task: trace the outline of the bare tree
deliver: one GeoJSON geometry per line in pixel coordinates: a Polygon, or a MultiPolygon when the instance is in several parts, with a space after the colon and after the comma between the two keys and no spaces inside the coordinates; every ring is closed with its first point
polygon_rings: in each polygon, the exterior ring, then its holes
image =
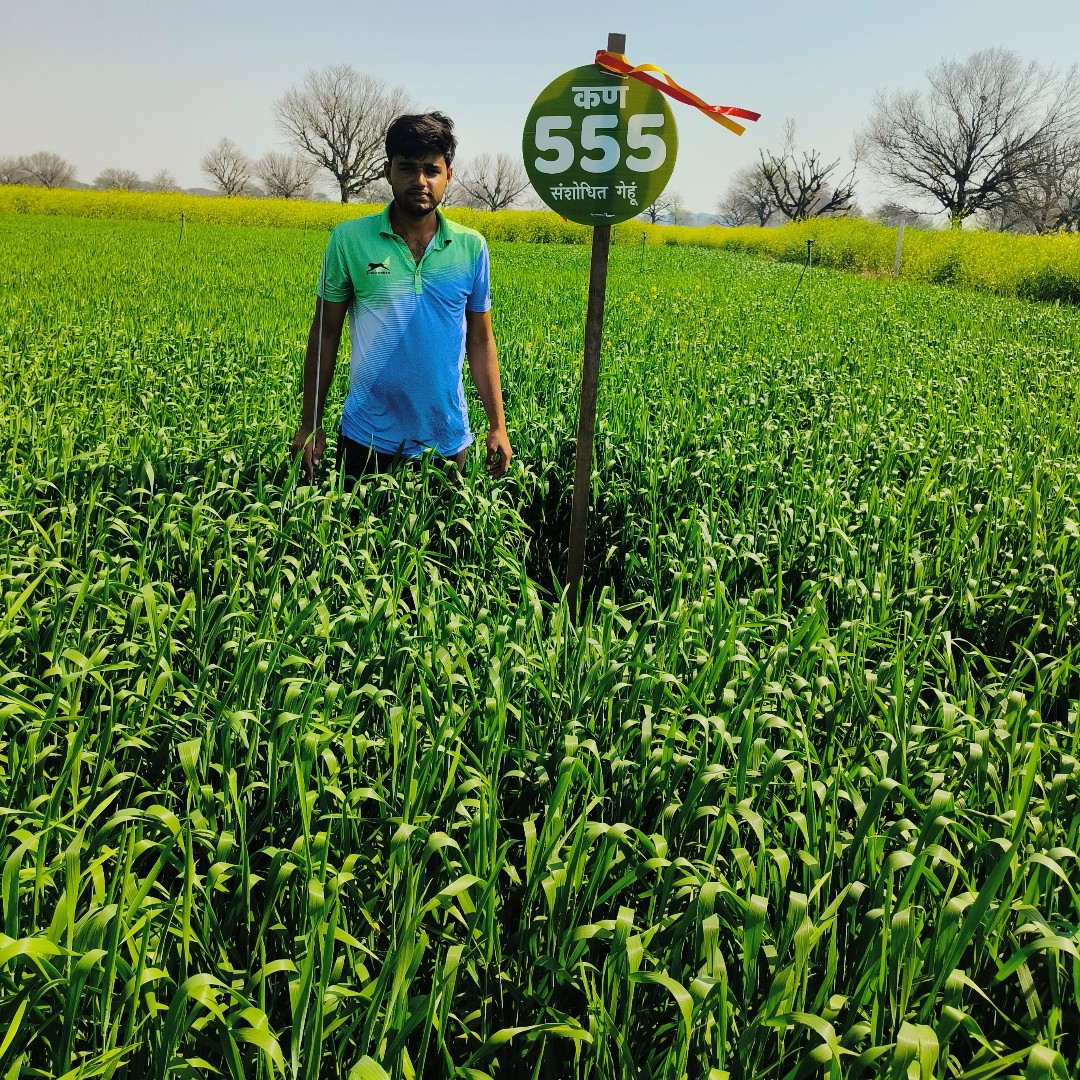
{"type": "Polygon", "coordinates": [[[548,208],[532,185],[522,193],[517,204],[521,209],[536,210],[546,210],[548,208]]]}
{"type": "Polygon", "coordinates": [[[1041,160],[1028,164],[1017,179],[1006,187],[999,205],[983,215],[989,226],[998,230],[1028,233],[1043,233],[1060,230],[1071,231],[1076,230],[1080,216],[1080,137],[1059,140],[1040,156],[1041,160]]]}
{"type": "Polygon", "coordinates": [[[871,213],[870,219],[890,227],[897,227],[902,224],[909,228],[927,228],[931,223],[928,215],[908,207],[894,200],[886,200],[871,213]]]}
{"type": "MultiPolygon", "coordinates": [[[[357,201],[363,203],[378,203],[383,204],[388,203],[393,199],[393,194],[388,182],[381,176],[368,184],[357,194],[357,201]]],[[[451,184],[446,190],[443,201],[443,206],[460,205],[453,197],[456,193],[456,184],[451,184]]]]}
{"type": "Polygon", "coordinates": [[[879,92],[862,138],[871,167],[892,181],[899,192],[934,201],[947,213],[956,228],[972,213],[993,211],[1001,205],[1010,189],[1023,182],[1025,175],[1046,160],[1053,146],[1070,136],[1080,119],[1080,78],[1074,65],[1063,76],[1034,62],[1026,64],[1010,50],[997,48],[976,52],[962,62],[944,59],[927,72],[930,88],[926,97],[915,91],[879,92]]]}
{"type": "Polygon", "coordinates": [[[1056,214],[1052,219],[1051,228],[1071,232],[1080,231],[1080,163],[1074,161],[1062,176],[1053,196],[1053,204],[1056,214]]]}
{"type": "Polygon", "coordinates": [[[138,190],[143,186],[139,176],[135,170],[123,168],[109,167],[100,172],[93,182],[93,187],[103,190],[113,190],[134,191],[138,190]]]}
{"type": "Polygon", "coordinates": [[[853,209],[855,185],[855,167],[839,181],[832,182],[832,177],[839,165],[839,159],[830,163],[823,162],[817,150],[803,151],[800,156],[794,146],[795,126],[790,118],[785,124],[785,141],[779,155],[767,150],[760,153],[760,169],[777,211],[789,220],[799,221],[818,216],[843,216],[853,209]]]}
{"type": "Polygon", "coordinates": [[[336,64],[308,73],[301,87],[291,89],[273,105],[276,124],[302,155],[333,176],[343,204],[359,194],[381,174],[384,160],[384,136],[391,120],[415,107],[402,88],[387,89],[382,81],[362,74],[347,64],[336,64]]]}
{"type": "Polygon", "coordinates": [[[500,152],[493,158],[487,152],[474,158],[459,172],[455,174],[453,183],[463,194],[461,201],[463,205],[471,205],[479,209],[494,211],[510,207],[519,196],[529,188],[529,180],[522,162],[508,153],[500,152]]]}
{"type": "Polygon", "coordinates": [[[666,194],[662,194],[649,206],[638,215],[638,219],[653,224],[658,224],[670,217],[672,210],[672,203],[670,197],[666,194]]]}
{"type": "Polygon", "coordinates": [[[0,157],[0,185],[15,185],[27,183],[29,179],[23,158],[15,156],[0,157]]]}
{"type": "Polygon", "coordinates": [[[1075,232],[1080,231],[1080,189],[1074,189],[1073,199],[1070,206],[1063,211],[1059,219],[1060,223],[1060,228],[1064,231],[1075,232]]]}
{"type": "Polygon", "coordinates": [[[683,197],[678,192],[672,191],[667,193],[667,197],[669,202],[669,217],[671,225],[684,225],[688,222],[690,215],[683,197]]]}
{"type": "Polygon", "coordinates": [[[298,156],[272,151],[265,154],[255,163],[254,172],[261,182],[266,196],[286,199],[297,198],[308,198],[312,191],[312,181],[317,170],[317,165],[298,156]]]}
{"type": "Polygon", "coordinates": [[[201,161],[201,168],[205,175],[213,181],[224,195],[231,196],[251,193],[250,181],[253,169],[253,162],[231,139],[224,137],[205,154],[201,161]]]}
{"type": "Polygon", "coordinates": [[[75,166],[53,152],[41,151],[20,158],[27,177],[26,182],[50,188],[64,187],[71,184],[76,174],[75,166]]]}
{"type": "Polygon", "coordinates": [[[179,190],[179,186],[175,178],[168,170],[162,169],[155,173],[148,183],[148,190],[155,192],[175,192],[179,190]]]}
{"type": "Polygon", "coordinates": [[[766,181],[760,165],[748,165],[737,171],[717,207],[719,224],[729,226],[750,225],[767,226],[777,211],[771,189],[766,181]]]}

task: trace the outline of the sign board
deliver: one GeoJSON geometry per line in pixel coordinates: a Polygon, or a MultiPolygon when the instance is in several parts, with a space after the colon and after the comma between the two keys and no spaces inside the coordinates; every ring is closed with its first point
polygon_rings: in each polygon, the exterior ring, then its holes
{"type": "Polygon", "coordinates": [[[527,173],[539,197],[552,209],[573,222],[591,226],[606,226],[633,218],[655,202],[670,179],[676,160],[677,134],[673,117],[662,93],[640,81],[613,74],[593,64],[570,70],[549,84],[534,103],[526,121],[523,137],[523,155],[527,173]]]}

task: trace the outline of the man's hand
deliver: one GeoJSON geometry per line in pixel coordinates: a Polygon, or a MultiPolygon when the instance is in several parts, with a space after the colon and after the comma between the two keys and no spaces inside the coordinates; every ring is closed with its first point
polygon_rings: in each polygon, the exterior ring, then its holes
{"type": "Polygon", "coordinates": [[[293,457],[301,456],[301,466],[309,481],[313,481],[315,469],[320,462],[324,453],[326,444],[326,437],[321,427],[313,439],[310,427],[302,426],[297,432],[290,446],[290,452],[293,457]]]}
{"type": "Polygon", "coordinates": [[[506,473],[513,455],[506,429],[497,352],[491,325],[490,311],[474,312],[466,311],[466,350],[471,375],[483,405],[489,424],[489,433],[486,440],[486,471],[489,476],[500,477],[506,473]]]}
{"type": "Polygon", "coordinates": [[[503,475],[507,472],[513,454],[506,431],[502,429],[492,429],[489,433],[486,440],[486,461],[485,468],[489,476],[498,477],[503,475]]]}

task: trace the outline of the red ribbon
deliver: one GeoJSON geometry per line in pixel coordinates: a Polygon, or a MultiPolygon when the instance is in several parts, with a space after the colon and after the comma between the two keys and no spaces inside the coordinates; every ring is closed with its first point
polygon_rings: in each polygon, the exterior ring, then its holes
{"type": "Polygon", "coordinates": [[[663,69],[649,63],[632,67],[624,55],[603,50],[596,53],[595,63],[605,70],[634,78],[655,88],[676,100],[696,108],[735,134],[740,136],[746,128],[729,118],[733,116],[753,122],[761,118],[759,113],[736,107],[711,105],[696,95],[677,84],[663,69]],[[648,73],[655,72],[662,76],[663,81],[648,73]]]}

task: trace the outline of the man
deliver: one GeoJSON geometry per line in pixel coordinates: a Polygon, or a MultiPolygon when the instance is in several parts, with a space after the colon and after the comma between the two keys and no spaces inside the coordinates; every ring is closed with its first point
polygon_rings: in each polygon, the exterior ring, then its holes
{"type": "Polygon", "coordinates": [[[291,444],[292,454],[301,454],[304,471],[311,478],[326,446],[322,423],[326,395],[333,378],[342,327],[348,314],[352,347],[349,389],[342,413],[337,461],[349,488],[362,475],[430,451],[462,468],[472,441],[462,381],[462,360],[467,355],[470,372],[487,416],[486,469],[491,476],[503,476],[513,455],[506,430],[497,353],[490,318],[489,258],[482,235],[448,220],[437,208],[451,179],[456,141],[451,120],[439,112],[397,117],[386,131],[384,173],[394,199],[379,215],[346,221],[333,229],[327,246],[306,353],[301,423],[291,444]]]}

